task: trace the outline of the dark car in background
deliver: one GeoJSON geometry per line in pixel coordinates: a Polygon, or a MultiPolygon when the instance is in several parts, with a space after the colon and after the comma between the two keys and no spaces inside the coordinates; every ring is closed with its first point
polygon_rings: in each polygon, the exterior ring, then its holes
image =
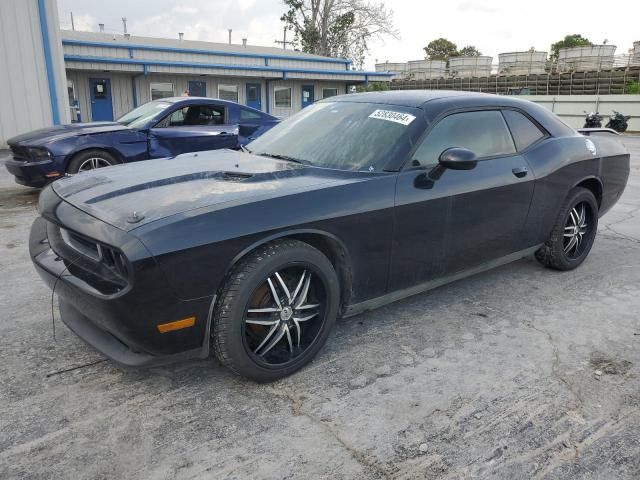
{"type": "Polygon", "coordinates": [[[6,167],[15,177],[17,183],[27,186],[40,187],[64,175],[117,164],[155,158],[172,157],[183,153],[228,148],[238,148],[256,138],[279,122],[277,118],[263,112],[229,101],[199,97],[174,97],[152,101],[133,110],[114,122],[77,123],[39,130],[17,136],[7,141],[14,157],[6,161],[6,167]]]}
{"type": "MultiPolygon", "coordinates": [[[[100,170],[59,180],[40,193],[39,216],[31,229],[30,254],[39,274],[58,295],[62,319],[77,335],[120,364],[136,366],[209,355],[210,349],[231,370],[259,381],[273,380],[294,372],[310,361],[324,344],[337,316],[350,316],[535,253],[542,265],[559,270],[573,270],[585,260],[595,240],[599,218],[617,202],[628,180],[630,155],[615,136],[582,136],[543,107],[511,97],[446,91],[403,91],[344,95],[315,103],[264,134],[241,151],[221,150],[100,170]]],[[[526,301],[528,285],[513,287],[519,301],[526,301]]],[[[567,281],[580,281],[574,274],[567,281]]]]}

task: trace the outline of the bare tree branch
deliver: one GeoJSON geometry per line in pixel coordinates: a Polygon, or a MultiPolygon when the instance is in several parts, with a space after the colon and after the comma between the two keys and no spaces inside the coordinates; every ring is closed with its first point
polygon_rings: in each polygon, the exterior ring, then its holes
{"type": "Polygon", "coordinates": [[[356,65],[361,66],[368,49],[368,42],[373,39],[389,36],[399,39],[399,33],[395,28],[392,21],[393,11],[386,8],[383,2],[378,3],[367,0],[282,0],[289,10],[280,18],[295,34],[295,44],[305,52],[329,56],[338,56],[351,59],[356,65]]]}

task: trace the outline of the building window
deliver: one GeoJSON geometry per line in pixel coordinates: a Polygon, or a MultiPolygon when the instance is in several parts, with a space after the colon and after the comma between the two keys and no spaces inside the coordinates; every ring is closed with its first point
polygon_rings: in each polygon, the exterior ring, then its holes
{"type": "Polygon", "coordinates": [[[275,107],[280,108],[291,108],[292,104],[292,89],[289,87],[274,87],[274,101],[275,107]]]}
{"type": "Polygon", "coordinates": [[[327,98],[338,95],[338,89],[336,88],[323,88],[322,91],[322,99],[327,98]]]}
{"type": "Polygon", "coordinates": [[[238,89],[237,85],[218,85],[218,98],[229,101],[238,102],[238,89]]]}
{"type": "Polygon", "coordinates": [[[168,83],[150,83],[151,101],[163,98],[172,97],[174,96],[174,87],[173,83],[166,82],[168,83]]]}

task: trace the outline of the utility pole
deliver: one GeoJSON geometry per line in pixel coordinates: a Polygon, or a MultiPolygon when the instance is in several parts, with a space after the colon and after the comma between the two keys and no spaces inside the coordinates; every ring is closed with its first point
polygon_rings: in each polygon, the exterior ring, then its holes
{"type": "Polygon", "coordinates": [[[122,17],[123,28],[125,36],[127,33],[127,19],[126,17],[122,17]]]}
{"type": "Polygon", "coordinates": [[[283,40],[275,40],[275,43],[280,44],[282,44],[282,48],[285,49],[286,49],[288,44],[293,44],[293,42],[287,41],[287,27],[284,27],[283,32],[283,40]]]}
{"type": "Polygon", "coordinates": [[[71,21],[72,31],[75,31],[74,21],[73,12],[70,12],[70,17],[71,21]]]}

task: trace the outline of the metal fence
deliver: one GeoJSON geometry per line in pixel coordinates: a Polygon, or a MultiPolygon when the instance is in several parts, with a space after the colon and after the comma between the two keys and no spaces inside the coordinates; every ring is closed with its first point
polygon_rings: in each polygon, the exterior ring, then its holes
{"type": "Polygon", "coordinates": [[[424,79],[423,80],[397,79],[391,82],[390,89],[395,90],[424,89],[440,89],[470,91],[500,94],[559,95],[602,95],[631,93],[630,86],[636,82],[640,82],[640,67],[632,67],[602,71],[582,72],[552,73],[525,75],[493,75],[481,77],[424,79]]]}

